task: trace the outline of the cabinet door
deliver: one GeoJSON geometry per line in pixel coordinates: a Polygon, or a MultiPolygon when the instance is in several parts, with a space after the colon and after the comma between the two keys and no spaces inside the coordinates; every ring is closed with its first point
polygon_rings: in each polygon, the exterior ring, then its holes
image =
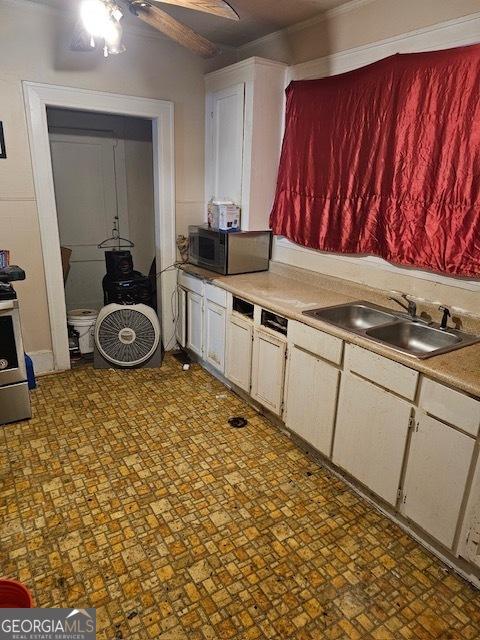
{"type": "Polygon", "coordinates": [[[226,309],[209,300],[205,301],[205,329],[204,352],[204,357],[207,362],[223,373],[225,365],[225,346],[226,324],[226,309]]]}
{"type": "Polygon", "coordinates": [[[179,345],[184,348],[186,345],[186,306],[187,302],[186,301],[187,295],[185,290],[181,287],[177,287],[177,317],[175,329],[175,333],[176,339],[179,345]]]}
{"type": "Polygon", "coordinates": [[[416,424],[411,443],[404,488],[404,496],[401,506],[401,512],[450,549],[453,544],[473,454],[475,440],[423,413],[416,424]]]}
{"type": "Polygon", "coordinates": [[[471,486],[469,488],[469,498],[467,503],[458,544],[457,555],[476,565],[480,569],[480,460],[477,459],[471,486]]]}
{"type": "Polygon", "coordinates": [[[367,381],[345,372],[342,377],[333,451],[333,461],[392,505],[396,505],[412,409],[409,403],[367,381]]]}
{"type": "Polygon", "coordinates": [[[251,383],[252,352],[253,330],[253,323],[247,320],[233,315],[229,317],[227,328],[227,344],[225,369],[227,379],[248,393],[250,393],[251,383]]]}
{"type": "Polygon", "coordinates": [[[330,457],[337,402],[338,386],[340,373],[338,369],[315,356],[294,346],[290,348],[285,388],[285,412],[284,419],[286,426],[326,456],[330,457]]]}
{"type": "Polygon", "coordinates": [[[254,333],[252,370],[252,397],[275,414],[281,415],[284,384],[286,345],[284,340],[261,330],[256,329],[254,333]]]}
{"type": "Polygon", "coordinates": [[[244,137],[244,117],[245,85],[243,83],[209,95],[210,115],[210,131],[207,130],[207,142],[210,149],[207,159],[207,171],[209,187],[207,194],[207,199],[228,199],[238,204],[242,202],[243,149],[244,137]]]}
{"type": "Polygon", "coordinates": [[[187,347],[200,357],[203,357],[203,297],[196,293],[189,291],[187,293],[187,347]]]}

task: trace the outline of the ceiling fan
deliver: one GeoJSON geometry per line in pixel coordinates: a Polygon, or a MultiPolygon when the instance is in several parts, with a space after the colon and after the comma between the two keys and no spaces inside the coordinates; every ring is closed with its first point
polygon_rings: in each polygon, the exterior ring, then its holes
{"type": "Polygon", "coordinates": [[[73,51],[89,51],[102,45],[104,55],[117,54],[126,50],[122,42],[123,32],[121,21],[124,15],[123,6],[143,21],[196,54],[206,58],[212,57],[219,52],[217,46],[187,26],[175,19],[157,5],[163,4],[179,6],[234,20],[240,20],[237,12],[224,0],[82,0],[80,7],[81,20],[76,30],[71,47],[73,51]]]}

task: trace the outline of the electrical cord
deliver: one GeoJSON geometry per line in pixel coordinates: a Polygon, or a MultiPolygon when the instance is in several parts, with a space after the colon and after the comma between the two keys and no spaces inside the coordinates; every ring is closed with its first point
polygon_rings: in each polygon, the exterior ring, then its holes
{"type": "MultiPolygon", "coordinates": [[[[174,299],[177,293],[177,288],[176,286],[172,293],[171,298],[171,308],[172,316],[174,320],[174,331],[173,335],[169,341],[164,347],[165,351],[168,351],[170,347],[176,342],[176,334],[178,326],[179,319],[179,315],[175,311],[174,299]]],[[[176,261],[176,262],[161,270],[160,272],[156,273],[156,278],[160,277],[164,273],[171,270],[176,269],[182,265],[187,264],[187,261],[176,261]]]]}
{"type": "Polygon", "coordinates": [[[169,350],[170,346],[173,346],[177,340],[176,335],[178,326],[179,318],[179,314],[176,313],[175,308],[174,300],[177,294],[178,288],[176,287],[172,293],[171,298],[171,308],[172,316],[174,319],[174,329],[172,338],[169,341],[164,347],[165,351],[169,350]]]}
{"type": "Polygon", "coordinates": [[[157,278],[164,273],[170,270],[176,269],[180,266],[187,264],[187,261],[176,261],[176,262],[163,269],[157,273],[156,273],[155,277],[157,278]]]}

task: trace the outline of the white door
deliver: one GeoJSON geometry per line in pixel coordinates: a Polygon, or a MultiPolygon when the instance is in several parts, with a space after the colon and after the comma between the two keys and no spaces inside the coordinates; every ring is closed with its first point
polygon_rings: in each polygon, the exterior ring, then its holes
{"type": "Polygon", "coordinates": [[[187,347],[198,356],[202,358],[203,356],[203,297],[200,295],[191,291],[187,291],[187,347]]]}
{"type": "Polygon", "coordinates": [[[252,352],[253,330],[253,323],[241,317],[235,315],[231,315],[228,320],[227,327],[227,343],[226,352],[225,375],[234,384],[248,393],[250,393],[251,383],[252,352]]]}
{"type": "Polygon", "coordinates": [[[255,329],[253,347],[252,372],[252,398],[277,415],[281,415],[284,384],[286,345],[285,341],[259,329],[255,329]]]}
{"type": "Polygon", "coordinates": [[[450,549],[453,544],[475,444],[475,440],[423,413],[416,424],[411,443],[404,488],[404,496],[401,506],[401,512],[450,549]]]}
{"type": "Polygon", "coordinates": [[[212,198],[231,200],[240,205],[242,201],[243,148],[244,140],[244,121],[245,85],[242,83],[212,94],[208,96],[207,107],[210,111],[209,127],[207,129],[207,147],[209,151],[207,161],[207,182],[209,186],[207,194],[207,201],[212,198]]]}
{"type": "Polygon", "coordinates": [[[225,351],[226,329],[226,309],[213,302],[210,300],[206,300],[205,305],[205,329],[204,352],[204,357],[206,361],[218,370],[223,373],[225,368],[225,351]]]}
{"type": "Polygon", "coordinates": [[[330,456],[331,450],[336,411],[340,371],[314,355],[292,345],[289,354],[285,390],[285,402],[284,419],[286,426],[326,456],[330,456]]]}
{"type": "Polygon", "coordinates": [[[409,403],[369,382],[344,372],[341,383],[333,453],[333,461],[392,505],[396,505],[412,409],[409,403]]]}
{"type": "Polygon", "coordinates": [[[186,307],[187,301],[187,292],[181,287],[177,287],[177,317],[175,329],[175,333],[176,339],[179,345],[183,348],[186,346],[187,339],[186,338],[186,323],[187,311],[186,307]]]}
{"type": "Polygon", "coordinates": [[[71,266],[65,289],[67,309],[82,308],[99,308],[103,306],[102,279],[106,272],[104,250],[98,250],[97,245],[112,235],[112,227],[117,208],[118,197],[120,234],[124,237],[129,236],[124,146],[122,141],[107,137],[88,135],[74,135],[59,133],[50,133],[50,142],[60,240],[61,245],[72,249],[71,266]]]}

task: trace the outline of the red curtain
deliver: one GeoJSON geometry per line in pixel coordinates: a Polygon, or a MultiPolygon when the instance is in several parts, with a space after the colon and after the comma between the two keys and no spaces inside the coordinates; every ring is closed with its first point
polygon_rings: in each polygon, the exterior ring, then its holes
{"type": "Polygon", "coordinates": [[[401,265],[408,265],[460,276],[480,277],[480,45],[440,51],[393,56],[351,72],[318,80],[294,82],[287,89],[286,126],[275,201],[270,220],[272,231],[299,244],[319,250],[349,254],[372,254],[401,265]]]}

